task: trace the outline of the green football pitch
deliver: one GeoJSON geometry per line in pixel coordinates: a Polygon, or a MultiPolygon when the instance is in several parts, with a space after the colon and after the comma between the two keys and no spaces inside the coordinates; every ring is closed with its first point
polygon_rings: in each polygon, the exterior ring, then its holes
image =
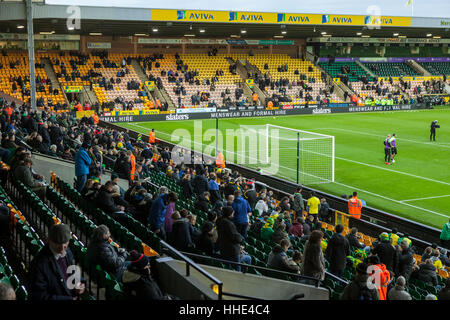
{"type": "MultiPolygon", "coordinates": [[[[223,119],[219,119],[219,130],[223,135],[223,151],[228,161],[227,151],[237,156],[240,150],[235,140],[232,150],[227,150],[226,130],[236,130],[242,127],[255,126],[263,128],[266,124],[318,133],[335,137],[335,178],[334,182],[304,184],[316,189],[339,196],[357,191],[360,199],[366,201],[367,205],[440,229],[449,220],[450,212],[450,107],[442,107],[430,110],[343,114],[310,115],[223,119]],[[398,154],[393,165],[385,165],[383,141],[387,134],[396,132],[398,154]],[[442,128],[437,129],[436,142],[429,142],[430,123],[437,119],[442,128]]],[[[146,134],[154,127],[157,139],[180,143],[179,136],[189,134],[193,141],[192,147],[202,148],[205,153],[214,155],[215,143],[211,136],[215,136],[216,119],[129,123],[119,125],[146,134]]],[[[279,145],[280,176],[295,181],[296,175],[297,152],[295,135],[289,134],[281,138],[279,145]]],[[[251,142],[245,158],[258,159],[264,155],[256,150],[251,142]]],[[[249,167],[263,167],[257,164],[248,164],[249,167]]]]}

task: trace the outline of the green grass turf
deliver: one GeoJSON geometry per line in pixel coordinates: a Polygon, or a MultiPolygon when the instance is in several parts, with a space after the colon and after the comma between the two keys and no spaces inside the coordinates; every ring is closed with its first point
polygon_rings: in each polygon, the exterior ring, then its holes
{"type": "MultiPolygon", "coordinates": [[[[335,136],[335,183],[313,184],[312,187],[338,196],[358,191],[360,198],[366,201],[367,205],[441,229],[450,216],[450,107],[441,107],[434,110],[420,110],[416,111],[291,116],[249,118],[219,119],[219,129],[225,133],[225,129],[235,129],[242,125],[264,125],[268,123],[280,126],[310,131],[335,136]],[[389,166],[384,164],[384,152],[383,141],[386,135],[393,132],[397,134],[398,155],[394,164],[389,166]],[[429,129],[431,120],[439,119],[441,128],[437,130],[437,142],[429,143],[429,129]]],[[[173,121],[120,124],[124,127],[147,134],[153,127],[157,132],[157,139],[170,140],[170,135],[174,130],[182,128],[193,134],[194,121],[173,121]]],[[[295,165],[296,154],[295,149],[280,154],[280,164],[295,165]]],[[[215,120],[202,120],[203,131],[209,128],[215,128],[215,120]]]]}

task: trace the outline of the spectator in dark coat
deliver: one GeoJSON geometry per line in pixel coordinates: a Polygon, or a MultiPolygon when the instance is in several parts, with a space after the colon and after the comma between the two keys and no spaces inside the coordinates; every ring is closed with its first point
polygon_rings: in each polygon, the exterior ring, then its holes
{"type": "Polygon", "coordinates": [[[181,216],[176,210],[172,215],[173,224],[172,225],[172,230],[169,236],[169,242],[177,249],[181,251],[189,251],[193,247],[193,243],[189,229],[189,221],[181,216]]]}
{"type": "Polygon", "coordinates": [[[341,276],[345,268],[346,264],[346,257],[350,255],[350,246],[348,241],[342,234],[344,229],[342,225],[338,224],[335,229],[335,234],[331,238],[328,243],[326,251],[326,256],[330,264],[329,268],[329,272],[339,277],[341,276]]]}
{"type": "Polygon", "coordinates": [[[184,198],[186,199],[190,199],[194,193],[194,190],[191,182],[191,178],[190,174],[185,174],[181,180],[180,185],[181,183],[182,193],[184,198]]]}
{"type": "Polygon", "coordinates": [[[325,198],[322,198],[320,199],[321,203],[319,211],[319,216],[320,220],[326,222],[330,222],[331,219],[330,214],[330,207],[325,198]]]}
{"type": "Polygon", "coordinates": [[[380,241],[373,247],[372,254],[376,255],[380,258],[380,262],[384,264],[389,271],[394,272],[395,270],[397,256],[397,252],[391,242],[387,233],[382,233],[380,236],[380,241]]]}
{"type": "Polygon", "coordinates": [[[412,250],[409,246],[407,241],[403,240],[397,247],[398,262],[395,274],[399,276],[403,276],[406,280],[408,282],[412,269],[414,259],[412,250]]]}
{"type": "Polygon", "coordinates": [[[258,200],[256,191],[251,185],[247,184],[246,184],[244,189],[245,189],[244,193],[244,197],[248,202],[253,212],[253,210],[258,200]]]}
{"type": "Polygon", "coordinates": [[[205,175],[204,170],[203,172],[196,175],[192,182],[192,184],[194,188],[194,192],[199,196],[204,192],[209,190],[209,186],[208,181],[205,175]]]}
{"type": "Polygon", "coordinates": [[[418,267],[416,266],[413,267],[414,271],[411,274],[411,278],[415,278],[435,287],[438,284],[436,270],[431,259],[427,259],[424,263],[421,263],[418,267]]]}
{"type": "Polygon", "coordinates": [[[114,184],[112,181],[108,181],[105,185],[101,186],[101,187],[96,196],[95,201],[98,205],[100,209],[102,209],[105,213],[109,215],[115,219],[120,219],[121,215],[126,214],[124,210],[125,210],[125,206],[117,206],[114,201],[112,194],[114,190],[114,184]]]}
{"type": "Polygon", "coordinates": [[[208,221],[203,224],[202,228],[202,232],[199,238],[197,239],[196,244],[196,248],[202,251],[207,255],[209,256],[213,256],[214,254],[214,224],[208,221]]]}
{"type": "Polygon", "coordinates": [[[368,288],[367,283],[368,285],[368,278],[369,276],[367,272],[368,265],[364,263],[361,263],[357,265],[356,271],[356,275],[353,281],[352,281],[345,287],[343,292],[341,295],[340,300],[379,300],[379,296],[377,288],[368,288]]]}
{"type": "MultiPolygon", "coordinates": [[[[220,251],[222,259],[229,260],[235,262],[240,262],[240,245],[244,239],[241,235],[237,230],[235,225],[232,220],[234,216],[234,211],[232,207],[227,206],[222,208],[222,216],[217,222],[218,240],[218,244],[220,251]]],[[[233,266],[236,270],[240,271],[240,267],[233,266]]]]}
{"type": "Polygon", "coordinates": [[[149,258],[142,254],[134,250],[130,252],[130,258],[131,262],[128,268],[124,273],[122,277],[124,296],[125,294],[125,300],[171,300],[169,296],[163,294],[156,281],[151,277],[151,268],[149,258]]]}
{"type": "Polygon", "coordinates": [[[206,213],[209,211],[209,205],[210,193],[207,191],[204,192],[204,193],[199,196],[195,204],[195,209],[201,210],[202,211],[206,213]]]}
{"type": "Polygon", "coordinates": [[[303,198],[301,193],[302,189],[302,187],[297,187],[296,191],[294,195],[294,201],[292,209],[296,212],[297,215],[301,215],[301,214],[304,209],[304,203],[303,198]]]}
{"type": "Polygon", "coordinates": [[[84,280],[77,284],[75,289],[70,290],[67,286],[67,281],[70,274],[67,273],[68,267],[74,264],[73,255],[68,246],[71,238],[69,226],[63,224],[54,225],[49,229],[48,242],[37,254],[31,262],[28,274],[28,288],[31,300],[78,300],[81,294],[83,294],[85,289],[84,280]]]}
{"type": "Polygon", "coordinates": [[[8,207],[1,200],[0,202],[0,246],[5,247],[9,246],[10,238],[11,234],[10,227],[10,211],[8,207]]]}
{"type": "Polygon", "coordinates": [[[295,263],[292,259],[288,257],[286,253],[291,245],[290,241],[287,239],[283,239],[279,244],[275,245],[269,255],[267,263],[267,267],[278,270],[287,272],[298,273],[300,268],[297,263],[295,263]]]}
{"type": "Polygon", "coordinates": [[[358,233],[357,235],[358,229],[355,227],[353,227],[350,232],[346,237],[351,247],[353,247],[358,249],[362,249],[366,246],[364,244],[359,242],[359,238],[358,233]]]}
{"type": "Polygon", "coordinates": [[[87,260],[90,268],[94,270],[96,265],[100,265],[104,271],[114,274],[117,279],[120,279],[123,273],[127,268],[129,264],[126,260],[127,256],[127,252],[122,248],[117,249],[109,243],[109,240],[111,235],[109,229],[104,225],[99,225],[94,229],[91,240],[89,243],[87,250],[87,260]]]}

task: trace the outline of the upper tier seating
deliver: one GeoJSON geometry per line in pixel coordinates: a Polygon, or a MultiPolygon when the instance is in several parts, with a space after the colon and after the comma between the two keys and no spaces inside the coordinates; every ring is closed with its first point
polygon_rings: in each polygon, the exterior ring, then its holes
{"type": "Polygon", "coordinates": [[[412,76],[421,75],[407,64],[405,63],[383,62],[379,63],[364,63],[365,66],[375,74],[380,77],[395,77],[412,76]]]}

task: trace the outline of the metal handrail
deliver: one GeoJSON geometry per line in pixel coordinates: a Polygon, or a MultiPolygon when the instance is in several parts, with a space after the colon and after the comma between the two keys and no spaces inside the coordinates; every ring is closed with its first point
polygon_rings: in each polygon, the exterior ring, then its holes
{"type": "Polygon", "coordinates": [[[185,255],[194,256],[200,258],[213,260],[218,262],[230,264],[237,265],[244,267],[249,267],[261,270],[268,271],[281,274],[282,275],[292,276],[297,278],[300,280],[311,280],[315,282],[315,287],[319,287],[321,280],[319,279],[306,276],[279,270],[258,266],[245,264],[213,257],[199,255],[194,253],[182,252],[185,255]]]}
{"type": "Polygon", "coordinates": [[[163,251],[169,251],[173,254],[174,254],[183,260],[186,264],[186,276],[190,276],[190,268],[191,266],[201,274],[207,278],[215,283],[218,287],[218,299],[222,301],[223,295],[223,282],[212,275],[196,264],[196,263],[186,256],[181,252],[177,250],[167,243],[161,239],[160,244],[160,245],[165,248],[162,248],[163,251]]]}

